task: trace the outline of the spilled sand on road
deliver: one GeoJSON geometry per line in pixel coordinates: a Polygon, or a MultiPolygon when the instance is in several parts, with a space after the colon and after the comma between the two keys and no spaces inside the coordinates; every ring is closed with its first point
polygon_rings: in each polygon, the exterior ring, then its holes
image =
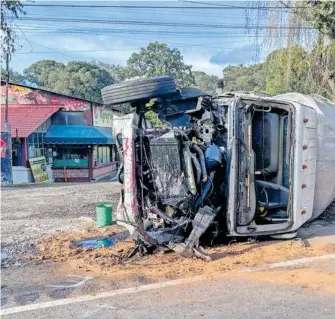
{"type": "Polygon", "coordinates": [[[234,278],[238,278],[251,280],[254,282],[264,282],[283,285],[289,285],[296,286],[307,289],[308,288],[315,290],[321,290],[330,293],[335,293],[335,272],[324,269],[314,264],[312,269],[307,266],[304,267],[283,269],[276,269],[258,272],[246,273],[236,273],[234,278]]]}
{"type": "MultiPolygon", "coordinates": [[[[185,258],[173,252],[163,253],[158,251],[152,255],[141,256],[137,255],[131,258],[126,257],[134,247],[134,242],[130,239],[118,243],[114,246],[94,249],[70,248],[73,241],[82,239],[119,233],[125,231],[122,227],[114,225],[104,228],[92,228],[85,231],[63,232],[53,236],[41,239],[37,245],[40,251],[37,256],[30,256],[30,258],[46,261],[52,261],[58,264],[62,271],[74,273],[85,273],[95,277],[105,277],[112,281],[119,282],[140,278],[141,283],[146,283],[203,275],[214,278],[220,274],[228,273],[235,270],[283,261],[326,254],[335,253],[335,244],[312,245],[311,247],[304,247],[299,240],[280,241],[244,242],[205,249],[214,261],[208,262],[195,258],[185,258]]],[[[275,278],[278,276],[269,274],[269,278],[275,278]]],[[[249,276],[251,278],[259,274],[254,274],[249,276]]],[[[290,282],[290,276],[287,280],[282,282],[290,282]]]]}

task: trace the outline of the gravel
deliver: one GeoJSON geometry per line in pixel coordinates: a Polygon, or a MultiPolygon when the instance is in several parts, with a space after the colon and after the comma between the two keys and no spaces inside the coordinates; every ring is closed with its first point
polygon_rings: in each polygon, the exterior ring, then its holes
{"type": "Polygon", "coordinates": [[[19,187],[2,188],[1,241],[1,245],[2,267],[15,266],[19,266],[29,261],[23,257],[27,254],[32,254],[36,253],[35,243],[38,238],[45,235],[50,235],[59,231],[70,231],[76,229],[83,229],[94,222],[95,204],[105,202],[111,202],[115,205],[117,203],[121,186],[117,183],[109,182],[98,182],[96,183],[66,184],[40,185],[35,185],[19,187]]]}
{"type": "Polygon", "coordinates": [[[323,226],[328,226],[335,225],[335,199],[327,208],[323,214],[318,218],[315,220],[305,225],[307,226],[304,227],[323,226]]]}
{"type": "MultiPolygon", "coordinates": [[[[69,231],[77,229],[84,229],[92,225],[94,221],[95,207],[96,203],[108,202],[112,202],[115,206],[118,201],[121,185],[115,182],[98,182],[96,183],[64,184],[40,185],[32,185],[21,187],[16,187],[2,188],[1,235],[1,251],[2,267],[16,266],[20,266],[29,262],[33,262],[25,258],[25,255],[37,253],[35,245],[36,240],[45,235],[51,235],[60,231],[69,231]]],[[[335,225],[335,200],[318,219],[306,225],[306,227],[335,225]]]]}

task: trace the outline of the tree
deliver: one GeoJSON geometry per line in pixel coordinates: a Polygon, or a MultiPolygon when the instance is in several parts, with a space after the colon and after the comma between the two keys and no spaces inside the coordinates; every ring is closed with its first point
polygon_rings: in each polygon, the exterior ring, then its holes
{"type": "Polygon", "coordinates": [[[113,78],[116,83],[121,82],[127,79],[130,75],[129,76],[129,71],[127,67],[124,67],[120,65],[109,64],[109,63],[98,61],[93,61],[92,63],[99,67],[99,68],[107,71],[113,78]]]}
{"type": "Polygon", "coordinates": [[[264,63],[254,64],[255,65],[245,66],[241,65],[235,66],[228,66],[223,69],[224,80],[225,84],[225,90],[230,91],[265,91],[266,87],[266,66],[264,63]]]}
{"type": "Polygon", "coordinates": [[[326,35],[335,40],[335,1],[306,1],[312,4],[311,6],[303,16],[308,21],[322,34],[326,35]]]}
{"type": "Polygon", "coordinates": [[[1,20],[1,38],[2,58],[4,59],[8,54],[8,59],[10,60],[12,55],[15,50],[15,46],[16,34],[15,30],[13,28],[14,20],[19,18],[20,14],[25,14],[21,1],[7,0],[3,0],[0,2],[1,20]]]}
{"type": "Polygon", "coordinates": [[[215,94],[216,89],[219,78],[219,77],[213,75],[209,75],[204,72],[200,71],[193,71],[192,74],[195,80],[196,87],[203,91],[204,92],[210,94],[215,94]]]}
{"type": "Polygon", "coordinates": [[[52,60],[42,60],[35,63],[34,63],[24,70],[24,74],[28,81],[29,81],[35,84],[36,86],[40,87],[44,87],[48,86],[48,79],[51,71],[53,71],[65,68],[65,64],[52,60]]]}
{"type": "MultiPolygon", "coordinates": [[[[257,0],[259,1],[248,2],[251,8],[246,11],[247,23],[246,27],[249,33],[253,33],[256,37],[257,42],[259,31],[257,26],[264,25],[265,20],[267,24],[268,37],[259,45],[266,45],[270,48],[286,47],[291,48],[302,45],[313,51],[308,58],[309,65],[307,81],[308,87],[305,84],[304,90],[322,93],[326,97],[335,97],[335,87],[333,69],[329,63],[333,58],[334,53],[329,47],[335,43],[335,1],[319,1],[315,0],[295,1],[273,1],[257,0]],[[261,7],[261,10],[253,10],[258,8],[261,7]],[[272,7],[276,7],[275,11],[272,7]]],[[[287,61],[286,72],[287,84],[290,80],[287,78],[296,73],[292,69],[290,56],[285,57],[281,57],[287,61]]],[[[290,50],[285,50],[286,54],[291,55],[290,50]]],[[[291,83],[296,82],[294,78],[291,83]]]]}
{"type": "Polygon", "coordinates": [[[269,54],[267,59],[266,86],[266,91],[269,93],[274,95],[293,91],[303,93],[309,93],[309,87],[307,84],[307,80],[309,68],[309,61],[308,63],[309,56],[308,52],[301,47],[297,46],[290,48],[276,50],[269,54]]]}
{"type": "MultiPolygon", "coordinates": [[[[26,80],[25,76],[24,76],[18,72],[14,71],[11,68],[9,71],[9,78],[10,82],[12,82],[18,84],[24,84],[24,83],[26,80]]],[[[1,80],[3,81],[7,81],[7,72],[5,69],[1,68],[1,80]]]]}
{"type": "Polygon", "coordinates": [[[327,46],[320,44],[315,46],[310,54],[309,58],[311,67],[310,70],[308,80],[311,91],[322,95],[335,101],[335,43],[327,46]]]}
{"type": "Polygon", "coordinates": [[[168,75],[174,77],[178,85],[184,87],[195,85],[195,80],[191,72],[192,66],[184,63],[182,55],[178,49],[171,49],[164,43],[155,42],[149,44],[146,48],[142,48],[139,53],[133,53],[127,62],[127,72],[129,77],[142,76],[150,77],[155,76],[168,75]]]}
{"type": "Polygon", "coordinates": [[[108,72],[91,63],[78,61],[71,61],[64,67],[54,69],[50,71],[47,81],[47,84],[43,87],[61,93],[66,94],[98,102],[102,102],[100,90],[104,87],[113,83],[113,79],[108,72]]]}

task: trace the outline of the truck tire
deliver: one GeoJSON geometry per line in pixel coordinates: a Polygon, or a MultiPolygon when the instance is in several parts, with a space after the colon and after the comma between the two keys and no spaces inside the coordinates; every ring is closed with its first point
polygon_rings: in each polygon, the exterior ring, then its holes
{"type": "Polygon", "coordinates": [[[126,81],[108,86],[101,90],[102,97],[105,104],[117,104],[135,101],[145,100],[154,97],[167,94],[176,92],[176,85],[175,81],[172,77],[166,76],[159,76],[161,77],[143,78],[126,81]]]}

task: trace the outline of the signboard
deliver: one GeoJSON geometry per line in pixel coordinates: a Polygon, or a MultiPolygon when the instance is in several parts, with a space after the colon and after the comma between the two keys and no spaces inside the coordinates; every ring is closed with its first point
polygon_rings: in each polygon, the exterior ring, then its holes
{"type": "Polygon", "coordinates": [[[1,132],[0,148],[1,162],[1,185],[11,185],[13,180],[12,175],[11,151],[11,138],[10,133],[7,133],[1,132]]]}
{"type": "Polygon", "coordinates": [[[97,105],[93,105],[93,126],[105,127],[109,127],[112,128],[113,118],[113,112],[111,109],[105,108],[102,107],[97,105]]]}
{"type": "MultiPolygon", "coordinates": [[[[90,102],[76,98],[70,97],[55,93],[33,88],[26,87],[20,85],[10,84],[9,87],[9,93],[8,91],[9,104],[15,104],[19,105],[24,104],[45,104],[62,105],[62,109],[63,108],[68,111],[81,111],[90,110],[90,102]]],[[[1,105],[5,103],[6,94],[6,90],[2,89],[0,93],[0,97],[1,105]]]]}
{"type": "Polygon", "coordinates": [[[29,163],[31,168],[34,179],[36,183],[50,183],[47,170],[47,165],[45,156],[40,156],[42,157],[31,158],[29,159],[29,163]]]}

